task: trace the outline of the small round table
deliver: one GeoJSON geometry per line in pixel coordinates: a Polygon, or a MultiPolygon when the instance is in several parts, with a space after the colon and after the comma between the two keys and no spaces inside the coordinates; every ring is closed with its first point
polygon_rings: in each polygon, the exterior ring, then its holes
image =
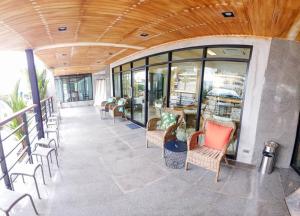
{"type": "Polygon", "coordinates": [[[187,153],[187,146],[186,142],[181,141],[177,140],[171,140],[173,141],[168,141],[165,145],[165,151],[164,149],[165,158],[165,162],[167,167],[175,169],[180,169],[184,167],[186,159],[187,153]]]}

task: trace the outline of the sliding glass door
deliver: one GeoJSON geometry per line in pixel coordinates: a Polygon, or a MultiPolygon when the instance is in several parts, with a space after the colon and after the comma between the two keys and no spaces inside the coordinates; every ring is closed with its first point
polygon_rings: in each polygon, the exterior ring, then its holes
{"type": "Polygon", "coordinates": [[[161,111],[163,107],[166,107],[167,98],[167,84],[168,80],[167,79],[168,69],[167,64],[163,64],[165,65],[153,66],[149,67],[148,72],[148,119],[155,117],[160,117],[161,111]]]}
{"type": "Polygon", "coordinates": [[[237,129],[234,138],[227,151],[227,155],[235,156],[237,152],[237,147],[238,135],[240,130],[241,122],[241,115],[243,104],[244,90],[244,86],[246,77],[247,67],[247,62],[238,62],[216,61],[206,61],[205,63],[202,94],[202,99],[200,121],[200,128],[202,128],[203,124],[205,118],[213,118],[222,121],[232,121],[236,123],[237,129]]]}
{"type": "Polygon", "coordinates": [[[126,104],[125,109],[125,114],[126,118],[131,119],[131,101],[132,95],[131,90],[132,92],[131,83],[131,71],[124,71],[126,72],[122,72],[122,88],[123,98],[127,98],[128,100],[128,104],[126,104]]]}
{"type": "Polygon", "coordinates": [[[145,125],[145,103],[146,77],[146,73],[145,69],[140,69],[132,72],[133,74],[133,98],[132,105],[133,113],[132,119],[137,122],[143,125],[145,125]]]}
{"type": "Polygon", "coordinates": [[[199,96],[200,92],[201,68],[201,62],[185,62],[181,63],[176,63],[172,64],[171,70],[170,93],[170,97],[169,106],[175,109],[184,111],[186,123],[186,127],[196,129],[196,125],[198,101],[199,96]]]}

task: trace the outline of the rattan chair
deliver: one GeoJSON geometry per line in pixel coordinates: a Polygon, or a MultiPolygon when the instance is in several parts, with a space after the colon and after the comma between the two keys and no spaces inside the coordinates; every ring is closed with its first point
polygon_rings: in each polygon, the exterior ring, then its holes
{"type": "Polygon", "coordinates": [[[105,116],[107,112],[108,113],[110,109],[109,110],[110,106],[111,106],[115,105],[116,101],[116,98],[110,98],[110,100],[104,101],[101,102],[100,109],[101,119],[102,117],[103,111],[105,116]],[[112,102],[109,102],[110,101],[112,102]]]}
{"type": "MultiPolygon", "coordinates": [[[[212,171],[216,172],[215,180],[217,183],[220,171],[220,166],[222,159],[225,159],[226,164],[228,164],[226,157],[226,152],[229,145],[231,141],[236,128],[235,123],[231,122],[222,122],[212,119],[206,119],[204,123],[204,129],[196,132],[191,135],[188,140],[187,145],[188,148],[185,169],[188,170],[188,164],[190,163],[204,168],[212,171]],[[232,129],[228,137],[224,136],[226,144],[222,145],[219,149],[212,148],[203,144],[199,144],[198,138],[201,134],[205,141],[205,135],[207,132],[206,126],[208,122],[212,122],[212,123],[222,127],[228,127],[232,129]]],[[[221,135],[215,134],[216,137],[221,135]]]]}
{"type": "Polygon", "coordinates": [[[147,124],[146,131],[146,146],[148,149],[148,144],[149,142],[159,146],[162,148],[162,155],[164,158],[164,147],[165,143],[171,140],[175,140],[176,136],[175,132],[177,128],[184,120],[184,115],[183,111],[174,110],[169,108],[165,108],[162,112],[168,112],[177,115],[177,123],[170,126],[165,130],[162,130],[157,127],[158,123],[161,119],[156,117],[149,120],[147,124]]]}
{"type": "Polygon", "coordinates": [[[109,113],[112,118],[113,118],[113,122],[115,125],[115,118],[117,117],[121,117],[121,118],[125,117],[125,107],[128,102],[128,100],[124,98],[120,98],[122,99],[119,99],[117,103],[114,105],[109,105],[109,113]],[[123,104],[117,105],[119,102],[120,100],[122,103],[123,104]]]}

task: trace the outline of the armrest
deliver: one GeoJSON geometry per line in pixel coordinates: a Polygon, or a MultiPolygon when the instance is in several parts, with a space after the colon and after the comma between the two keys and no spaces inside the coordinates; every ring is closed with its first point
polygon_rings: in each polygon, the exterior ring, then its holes
{"type": "Polygon", "coordinates": [[[119,112],[120,114],[119,108],[123,107],[125,110],[125,105],[115,105],[117,106],[113,106],[112,109],[114,113],[119,112]]]}
{"type": "Polygon", "coordinates": [[[157,122],[161,120],[160,118],[152,118],[148,120],[147,127],[146,126],[147,131],[156,130],[157,126],[157,122]]]}
{"type": "Polygon", "coordinates": [[[204,134],[204,131],[197,131],[195,132],[188,138],[187,143],[188,150],[191,150],[197,147],[198,145],[198,141],[197,139],[199,135],[204,134]]]}
{"type": "Polygon", "coordinates": [[[164,134],[164,143],[168,142],[167,141],[176,139],[176,130],[178,126],[178,124],[172,124],[174,125],[169,126],[166,130],[164,134]]]}

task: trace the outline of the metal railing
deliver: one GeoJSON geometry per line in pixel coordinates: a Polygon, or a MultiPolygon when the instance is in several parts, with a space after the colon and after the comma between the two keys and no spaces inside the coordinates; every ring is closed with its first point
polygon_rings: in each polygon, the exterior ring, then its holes
{"type": "MultiPolygon", "coordinates": [[[[2,174],[0,171],[0,182],[5,184],[6,188],[11,189],[11,183],[9,177],[9,173],[18,163],[22,161],[28,163],[32,163],[31,152],[34,148],[34,142],[37,138],[39,133],[39,125],[43,125],[43,121],[39,124],[36,110],[38,106],[34,104],[19,111],[11,115],[0,121],[0,163],[2,174]]],[[[42,116],[42,120],[47,123],[47,119],[53,112],[53,101],[52,97],[50,97],[41,101],[42,116]]]]}

